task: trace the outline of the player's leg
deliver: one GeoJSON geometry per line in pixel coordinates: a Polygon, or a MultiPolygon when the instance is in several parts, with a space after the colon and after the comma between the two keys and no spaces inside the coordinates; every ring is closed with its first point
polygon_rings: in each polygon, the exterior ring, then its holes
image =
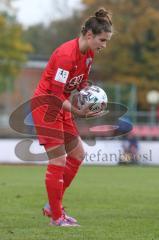
{"type": "Polygon", "coordinates": [[[53,221],[59,219],[62,215],[61,203],[62,199],[63,187],[63,176],[65,165],[66,158],[65,155],[65,150],[64,145],[54,146],[51,147],[51,144],[47,144],[44,146],[48,156],[49,162],[46,173],[46,176],[45,181],[48,198],[52,214],[53,221]]]}
{"type": "MultiPolygon", "coordinates": [[[[57,164],[61,163],[60,165],[64,166],[65,165],[63,161],[64,160],[59,159],[59,153],[62,154],[66,154],[66,150],[69,157],[69,161],[68,164],[70,164],[70,160],[73,164],[70,169],[67,165],[67,171],[65,167],[63,167],[64,175],[63,181],[64,179],[63,186],[64,190],[62,190],[62,195],[67,187],[69,186],[77,172],[78,169],[84,157],[84,153],[81,142],[76,129],[73,122],[70,114],[66,113],[63,120],[64,137],[63,140],[64,144],[63,145],[64,148],[62,152],[58,152],[56,148],[56,154],[55,154],[55,150],[53,147],[53,152],[52,153],[48,153],[48,156],[50,160],[54,165],[57,164]],[[78,160],[76,163],[76,159],[74,160],[73,161],[73,156],[75,159],[75,154],[78,160]],[[56,159],[55,156],[55,155],[56,155],[56,159]]],[[[50,217],[52,214],[52,209],[54,209],[53,203],[55,202],[53,200],[51,204],[49,200],[50,204],[46,204],[43,209],[44,216],[45,215],[50,217]]],[[[61,207],[63,215],[70,223],[73,223],[78,222],[73,218],[72,218],[67,215],[62,207],[62,196],[60,196],[61,200],[61,207]]],[[[48,148],[51,146],[47,146],[47,149],[52,150],[48,148]]],[[[51,186],[48,187],[52,188],[51,186]]],[[[65,160],[66,162],[66,157],[65,160]]]]}
{"type": "Polygon", "coordinates": [[[63,195],[65,191],[70,185],[76,175],[83,160],[84,160],[85,154],[82,142],[80,137],[74,120],[71,113],[65,112],[64,113],[64,117],[66,121],[64,123],[64,134],[65,148],[67,155],[66,161],[66,165],[64,171],[64,178],[63,195]]]}
{"type": "MultiPolygon", "coordinates": [[[[64,169],[64,173],[63,180],[64,178],[63,189],[63,195],[65,191],[70,185],[75,176],[76,175],[84,157],[84,150],[82,144],[81,138],[79,136],[78,132],[74,123],[70,115],[67,119],[65,116],[64,126],[65,132],[64,130],[64,135],[65,149],[67,154],[67,158],[66,165],[64,169]]],[[[50,217],[51,215],[51,210],[49,204],[46,204],[43,209],[43,214],[46,216],[50,217]]],[[[63,208],[62,207],[63,213],[68,220],[72,223],[78,222],[73,218],[67,215],[63,208]]]]}
{"type": "Polygon", "coordinates": [[[51,217],[55,220],[61,217],[62,213],[61,206],[61,202],[63,186],[63,175],[66,158],[66,154],[64,145],[63,122],[62,111],[61,113],[56,120],[57,121],[53,121],[54,119],[52,115],[51,114],[47,114],[47,119],[48,117],[50,121],[43,121],[46,117],[46,110],[44,105],[40,108],[41,109],[37,108],[33,112],[33,117],[36,129],[37,134],[40,144],[43,144],[47,153],[49,161],[49,162],[46,173],[46,177],[45,181],[48,198],[51,210],[51,217]]]}
{"type": "MultiPolygon", "coordinates": [[[[68,188],[75,177],[84,158],[84,151],[80,137],[75,137],[71,142],[66,144],[65,148],[67,153],[66,164],[64,170],[63,180],[64,180],[63,186],[62,197],[63,198],[65,191],[68,188]]],[[[77,223],[77,220],[73,217],[68,215],[63,207],[63,213],[65,217],[70,223],[75,224],[77,223]]]]}
{"type": "MultiPolygon", "coordinates": [[[[63,183],[63,187],[61,199],[61,205],[62,213],[67,220],[72,224],[77,223],[77,220],[74,218],[67,215],[63,207],[62,206],[62,199],[64,192],[68,187],[71,183],[75,176],[82,161],[84,157],[84,152],[81,141],[80,137],[74,137],[70,142],[66,144],[65,148],[67,151],[68,156],[67,157],[67,166],[65,166],[63,170],[64,172],[63,178],[64,182],[63,183]]],[[[51,205],[51,201],[49,201],[49,205],[47,202],[43,209],[43,214],[46,216],[51,217],[52,215],[52,209],[54,209],[55,205],[54,206],[54,201],[52,201],[52,208],[51,205]]],[[[50,163],[55,164],[61,165],[64,166],[63,162],[59,158],[58,160],[54,158],[54,154],[48,153],[50,161],[50,163]]],[[[50,150],[52,149],[47,149],[50,150]]]]}
{"type": "Polygon", "coordinates": [[[64,226],[80,226],[74,222],[72,222],[66,218],[63,212],[62,205],[63,185],[63,176],[65,165],[66,158],[65,155],[65,149],[64,145],[57,146],[55,147],[51,147],[50,144],[46,144],[45,147],[49,160],[49,164],[47,169],[45,182],[48,195],[49,203],[48,208],[50,208],[49,212],[51,216],[51,225],[64,226]]]}
{"type": "Polygon", "coordinates": [[[36,129],[37,134],[40,144],[43,144],[46,150],[48,156],[49,162],[46,173],[46,178],[45,180],[49,203],[48,205],[50,210],[49,214],[51,218],[51,224],[61,226],[70,226],[70,224],[64,219],[61,205],[62,205],[63,179],[63,175],[66,158],[66,154],[64,144],[63,121],[63,111],[61,110],[57,118],[55,120],[54,111],[46,114],[46,106],[44,105],[40,106],[40,108],[36,108],[39,106],[39,102],[33,102],[35,106],[33,106],[34,111],[33,112],[33,117],[36,129]]]}
{"type": "Polygon", "coordinates": [[[74,137],[73,140],[69,142],[68,141],[66,145],[65,143],[66,154],[67,152],[66,162],[66,166],[65,164],[63,179],[64,179],[63,190],[63,196],[65,191],[68,187],[69,187],[76,175],[78,171],[80,166],[81,166],[83,159],[84,161],[85,154],[82,142],[80,137],[78,135],[75,139],[74,137]]]}

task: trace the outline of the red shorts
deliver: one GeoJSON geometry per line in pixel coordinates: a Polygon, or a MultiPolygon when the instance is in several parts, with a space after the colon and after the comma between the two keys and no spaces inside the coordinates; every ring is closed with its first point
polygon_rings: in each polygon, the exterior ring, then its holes
{"type": "Polygon", "coordinates": [[[48,111],[48,107],[47,105],[43,105],[33,110],[32,111],[33,120],[34,122],[37,136],[41,145],[54,146],[65,144],[66,144],[72,141],[75,137],[79,136],[79,134],[75,123],[71,113],[60,108],[58,112],[57,113],[57,108],[53,106],[51,107],[51,111],[48,111]]]}

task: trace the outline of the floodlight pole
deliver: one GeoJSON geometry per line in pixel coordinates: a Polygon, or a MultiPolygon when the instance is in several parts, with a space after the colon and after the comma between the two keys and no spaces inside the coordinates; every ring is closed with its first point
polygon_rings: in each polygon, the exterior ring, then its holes
{"type": "Polygon", "coordinates": [[[159,92],[155,90],[152,90],[148,92],[147,97],[147,101],[150,105],[150,125],[152,126],[156,124],[156,107],[159,102],[159,92]]]}

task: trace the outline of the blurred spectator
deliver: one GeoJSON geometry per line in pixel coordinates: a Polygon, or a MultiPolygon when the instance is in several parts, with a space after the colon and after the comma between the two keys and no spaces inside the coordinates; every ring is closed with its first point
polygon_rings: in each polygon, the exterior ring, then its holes
{"type": "Polygon", "coordinates": [[[123,149],[123,153],[120,158],[120,163],[137,163],[138,159],[138,153],[139,147],[137,138],[130,133],[129,134],[126,139],[124,139],[122,146],[123,149]]]}
{"type": "Polygon", "coordinates": [[[159,123],[159,106],[158,104],[156,111],[156,122],[159,123]]]}

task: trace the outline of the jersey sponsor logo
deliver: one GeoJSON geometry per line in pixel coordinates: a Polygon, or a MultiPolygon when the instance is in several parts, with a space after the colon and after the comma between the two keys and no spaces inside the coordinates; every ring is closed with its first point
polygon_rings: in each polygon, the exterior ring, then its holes
{"type": "Polygon", "coordinates": [[[73,78],[67,83],[65,87],[65,91],[71,91],[75,89],[82,81],[84,77],[84,74],[80,74],[82,75],[79,75],[73,78]]]}
{"type": "Polygon", "coordinates": [[[58,68],[56,73],[55,80],[59,82],[66,83],[67,79],[68,79],[69,71],[63,70],[65,69],[58,68]]]}

